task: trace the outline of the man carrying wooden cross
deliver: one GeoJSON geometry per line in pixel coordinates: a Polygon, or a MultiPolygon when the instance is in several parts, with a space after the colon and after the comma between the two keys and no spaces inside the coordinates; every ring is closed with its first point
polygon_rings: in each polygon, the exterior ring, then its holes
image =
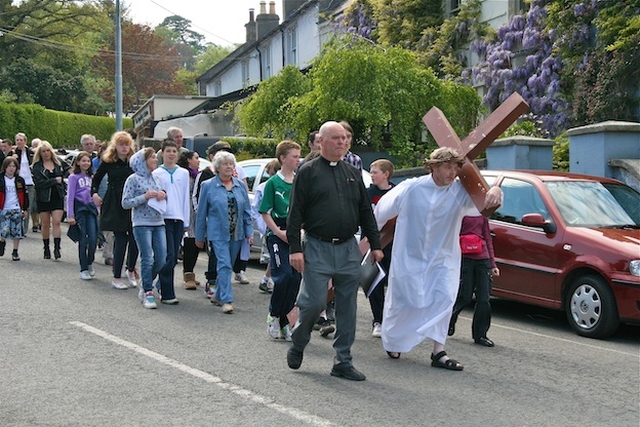
{"type": "MultiPolygon", "coordinates": [[[[459,284],[461,258],[459,235],[462,219],[466,215],[478,215],[478,209],[462,184],[456,177],[465,162],[465,158],[452,148],[442,147],[433,152],[427,162],[431,167],[432,173],[417,179],[404,181],[382,198],[375,209],[375,216],[380,228],[397,216],[387,296],[382,325],[382,343],[390,358],[396,359],[427,338],[434,341],[431,366],[451,370],[463,370],[463,365],[448,357],[444,349],[448,327],[459,284]]],[[[499,206],[502,199],[502,191],[497,187],[493,187],[486,192],[483,209],[490,210],[499,206]]]]}

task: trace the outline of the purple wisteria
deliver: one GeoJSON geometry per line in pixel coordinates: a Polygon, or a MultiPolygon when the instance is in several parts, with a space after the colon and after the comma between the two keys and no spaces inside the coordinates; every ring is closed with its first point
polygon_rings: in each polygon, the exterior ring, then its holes
{"type": "Polygon", "coordinates": [[[488,90],[482,102],[490,109],[494,109],[514,92],[518,92],[530,105],[531,119],[539,128],[540,133],[546,136],[554,137],[565,128],[568,120],[568,107],[560,92],[560,73],[562,69],[562,58],[553,52],[555,34],[551,31],[545,31],[545,20],[547,16],[544,0],[533,0],[529,11],[524,16],[518,15],[513,16],[509,23],[498,30],[496,43],[487,44],[477,40],[470,46],[483,60],[473,67],[472,74],[474,84],[483,84],[488,90]]]}

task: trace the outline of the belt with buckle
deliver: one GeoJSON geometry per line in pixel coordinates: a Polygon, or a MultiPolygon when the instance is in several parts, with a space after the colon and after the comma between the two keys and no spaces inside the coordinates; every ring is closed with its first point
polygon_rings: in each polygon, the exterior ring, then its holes
{"type": "Polygon", "coordinates": [[[312,233],[306,232],[306,235],[320,241],[337,245],[344,243],[351,240],[353,236],[346,238],[328,238],[316,235],[312,233]]]}

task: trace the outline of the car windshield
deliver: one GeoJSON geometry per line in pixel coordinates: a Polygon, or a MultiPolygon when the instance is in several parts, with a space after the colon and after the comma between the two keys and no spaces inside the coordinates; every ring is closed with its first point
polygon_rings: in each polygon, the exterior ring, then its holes
{"type": "Polygon", "coordinates": [[[546,185],[560,212],[566,224],[575,227],[612,227],[636,224],[634,222],[609,191],[600,182],[586,181],[569,181],[565,182],[547,182],[546,185]]]}

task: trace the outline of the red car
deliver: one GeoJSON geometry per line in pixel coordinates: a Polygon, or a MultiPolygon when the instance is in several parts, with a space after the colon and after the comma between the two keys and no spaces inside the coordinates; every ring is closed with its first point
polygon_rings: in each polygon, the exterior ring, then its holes
{"type": "Polygon", "coordinates": [[[544,171],[482,171],[489,184],[500,186],[504,193],[504,204],[490,218],[496,261],[501,271],[500,277],[494,277],[492,295],[548,308],[565,310],[570,326],[580,335],[595,338],[603,338],[614,334],[620,322],[640,324],[640,193],[616,180],[592,176],[544,171]]]}

